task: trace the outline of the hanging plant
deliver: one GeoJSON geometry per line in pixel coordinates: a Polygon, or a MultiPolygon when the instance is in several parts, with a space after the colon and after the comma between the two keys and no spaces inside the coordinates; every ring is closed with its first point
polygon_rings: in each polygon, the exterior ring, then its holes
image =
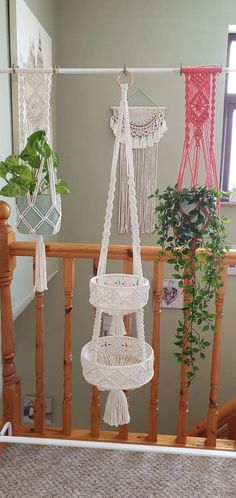
{"type": "MultiPolygon", "coordinates": [[[[25,195],[28,193],[32,195],[35,189],[37,183],[41,162],[43,162],[43,174],[39,185],[38,194],[47,194],[50,187],[49,170],[49,161],[51,160],[55,171],[57,171],[59,163],[58,155],[50,147],[45,138],[45,131],[39,130],[29,136],[25,148],[17,155],[11,155],[6,158],[5,161],[0,162],[0,176],[5,180],[6,184],[0,191],[0,195],[8,197],[17,197],[25,195]]],[[[56,192],[59,194],[65,194],[70,192],[68,184],[64,180],[60,179],[56,183],[56,192]]]]}
{"type": "Polygon", "coordinates": [[[219,215],[216,208],[217,202],[221,194],[217,190],[201,187],[185,188],[178,192],[175,188],[168,186],[161,194],[157,189],[154,195],[158,201],[155,211],[157,218],[155,231],[158,235],[157,244],[162,247],[161,258],[166,250],[170,255],[169,263],[174,266],[173,278],[177,279],[180,287],[188,298],[185,302],[182,309],[184,317],[178,323],[175,345],[180,349],[174,354],[178,362],[188,366],[188,379],[189,385],[199,369],[197,362],[197,358],[205,359],[205,349],[210,345],[210,341],[205,338],[205,332],[215,331],[215,313],[210,310],[212,300],[217,294],[218,290],[222,285],[222,267],[221,262],[225,252],[224,244],[226,236],[225,223],[230,220],[219,215]],[[207,253],[203,255],[199,249],[204,249],[207,253]]]}

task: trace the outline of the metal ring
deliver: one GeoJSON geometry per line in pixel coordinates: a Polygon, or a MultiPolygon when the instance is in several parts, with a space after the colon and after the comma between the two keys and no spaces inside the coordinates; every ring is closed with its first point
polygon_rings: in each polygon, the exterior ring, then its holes
{"type": "Polygon", "coordinates": [[[54,63],[53,68],[53,73],[54,75],[58,74],[56,65],[54,63]]]}
{"type": "Polygon", "coordinates": [[[180,76],[184,75],[183,74],[183,66],[181,62],[180,67],[180,76]]]}
{"type": "Polygon", "coordinates": [[[12,65],[12,70],[13,74],[16,74],[16,71],[15,64],[12,65]]]}
{"type": "Polygon", "coordinates": [[[133,84],[134,78],[132,74],[132,73],[127,70],[126,69],[126,73],[125,74],[123,69],[122,71],[120,71],[117,77],[117,82],[119,86],[121,85],[120,81],[121,77],[125,75],[126,77],[127,75],[128,81],[128,87],[129,87],[133,84]]]}

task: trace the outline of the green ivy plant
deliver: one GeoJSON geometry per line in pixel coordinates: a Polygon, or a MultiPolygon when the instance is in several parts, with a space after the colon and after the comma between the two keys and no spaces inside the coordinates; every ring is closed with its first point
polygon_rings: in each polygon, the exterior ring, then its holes
{"type": "Polygon", "coordinates": [[[161,258],[167,250],[170,256],[168,262],[174,266],[173,278],[177,279],[186,297],[183,307],[183,319],[178,321],[175,345],[180,349],[174,354],[178,362],[187,365],[188,384],[190,384],[199,369],[196,359],[205,359],[205,349],[210,345],[210,341],[206,340],[204,332],[215,332],[215,313],[210,310],[211,301],[217,294],[219,289],[222,285],[222,259],[225,253],[225,240],[226,236],[225,223],[230,220],[219,215],[216,208],[217,203],[221,195],[217,190],[197,186],[189,189],[185,188],[179,192],[175,188],[168,186],[161,194],[158,189],[152,197],[156,197],[157,201],[155,212],[157,216],[157,222],[155,228],[158,238],[157,243],[162,247],[161,258]],[[206,249],[206,254],[200,251],[200,249],[206,249]]]}
{"type": "MultiPolygon", "coordinates": [[[[15,197],[22,196],[28,193],[33,194],[36,184],[40,166],[43,160],[43,177],[39,186],[39,194],[49,193],[49,173],[48,168],[49,160],[51,160],[54,167],[57,171],[59,163],[58,155],[50,147],[46,140],[44,130],[38,130],[29,136],[26,146],[18,155],[11,155],[6,158],[5,161],[0,162],[0,176],[4,179],[6,183],[0,191],[0,195],[8,197],[15,197]]],[[[68,185],[63,179],[58,179],[56,186],[56,192],[59,194],[65,194],[71,192],[68,185]]]]}

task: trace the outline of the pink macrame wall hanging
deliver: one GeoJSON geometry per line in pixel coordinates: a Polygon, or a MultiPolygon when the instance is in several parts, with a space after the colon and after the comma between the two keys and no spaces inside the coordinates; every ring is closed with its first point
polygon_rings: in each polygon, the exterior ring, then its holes
{"type": "Polygon", "coordinates": [[[214,147],[215,108],[216,84],[216,75],[222,71],[217,67],[200,67],[190,68],[186,67],[182,71],[185,76],[185,135],[182,159],[178,178],[177,187],[178,192],[182,189],[184,176],[189,167],[191,182],[191,187],[197,186],[198,182],[200,166],[203,162],[205,170],[205,187],[218,189],[218,183],[214,147]]]}

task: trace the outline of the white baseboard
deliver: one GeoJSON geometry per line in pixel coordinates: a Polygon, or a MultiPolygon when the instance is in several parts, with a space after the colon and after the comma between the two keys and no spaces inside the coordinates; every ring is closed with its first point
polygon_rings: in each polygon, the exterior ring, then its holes
{"type": "MultiPolygon", "coordinates": [[[[33,300],[35,295],[34,291],[32,289],[32,292],[24,299],[13,308],[13,320],[15,321],[18,317],[29,305],[33,300]]],[[[47,281],[48,281],[48,284],[52,279],[58,272],[58,270],[56,270],[50,275],[47,281]]]]}

